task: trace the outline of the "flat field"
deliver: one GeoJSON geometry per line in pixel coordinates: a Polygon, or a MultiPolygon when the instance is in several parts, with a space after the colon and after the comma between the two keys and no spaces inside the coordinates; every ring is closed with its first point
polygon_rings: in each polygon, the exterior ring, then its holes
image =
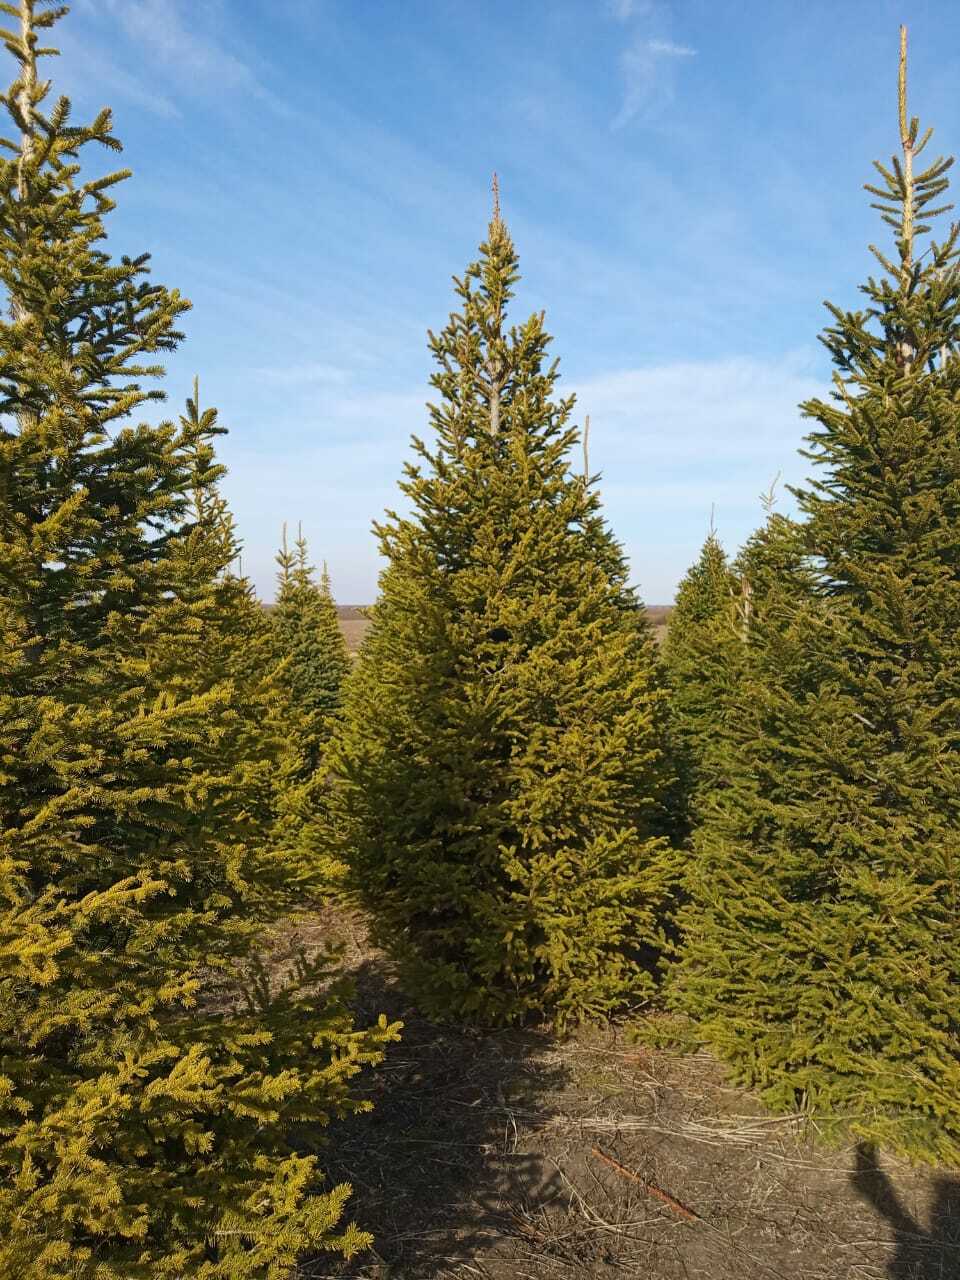
{"type": "MultiPolygon", "coordinates": [[[[337,608],[341,628],[344,634],[348,649],[352,654],[359,650],[365,630],[369,624],[367,613],[370,606],[340,605],[337,608]]],[[[673,606],[648,606],[647,611],[657,639],[661,641],[673,606]]]]}

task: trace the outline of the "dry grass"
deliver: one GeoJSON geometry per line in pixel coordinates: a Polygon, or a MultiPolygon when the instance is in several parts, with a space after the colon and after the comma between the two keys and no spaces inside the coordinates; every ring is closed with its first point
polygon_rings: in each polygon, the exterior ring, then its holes
{"type": "Polygon", "coordinates": [[[345,942],[361,1021],[383,1011],[406,1022],[403,1039],[367,1081],[376,1105],[373,1113],[331,1126],[321,1161],[330,1178],[353,1182],[352,1213],[375,1234],[375,1248],[352,1263],[325,1257],[302,1264],[297,1280],[508,1280],[582,1280],[617,1276],[663,1280],[960,1280],[960,1177],[915,1171],[855,1148],[836,1150],[819,1143],[797,1116],[771,1117],[747,1094],[728,1085],[718,1064],[708,1054],[682,1055],[636,1047],[620,1028],[597,1029],[561,1043],[537,1031],[478,1032],[432,1024],[411,1007],[384,957],[368,947],[361,919],[332,911],[297,930],[309,948],[334,935],[345,942]]]}

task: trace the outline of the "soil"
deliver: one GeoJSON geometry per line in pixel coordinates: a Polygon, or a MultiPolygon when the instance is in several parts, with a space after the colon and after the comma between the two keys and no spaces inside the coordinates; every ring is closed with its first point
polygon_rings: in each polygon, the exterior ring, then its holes
{"type": "Polygon", "coordinates": [[[671,1280],[960,1280],[960,1172],[915,1170],[863,1147],[831,1148],[797,1116],[771,1116],[746,1092],[730,1086],[719,1063],[703,1052],[686,1055],[645,1048],[634,1041],[627,1026],[595,1029],[561,1041],[539,1031],[474,1031],[431,1023],[410,1004],[385,957],[369,947],[360,918],[333,909],[296,931],[308,948],[336,936],[347,944],[346,962],[355,979],[358,1021],[371,1020],[382,1011],[405,1022],[402,1039],[365,1081],[375,1111],[329,1126],[321,1150],[321,1163],[331,1181],[353,1184],[350,1213],[375,1236],[374,1248],[350,1262],[327,1256],[303,1263],[296,1280],[609,1280],[616,1277],[671,1280]]]}

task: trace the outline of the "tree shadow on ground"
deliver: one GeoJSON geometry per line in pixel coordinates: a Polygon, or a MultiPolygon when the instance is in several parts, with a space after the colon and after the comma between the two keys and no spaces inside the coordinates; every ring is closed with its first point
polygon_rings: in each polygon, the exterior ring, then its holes
{"type": "Polygon", "coordinates": [[[937,1177],[933,1184],[933,1196],[928,1225],[924,1226],[907,1209],[899,1197],[889,1176],[879,1167],[875,1150],[869,1143],[859,1143],[856,1149],[856,1166],[850,1182],[892,1229],[895,1242],[895,1253],[888,1263],[889,1280],[960,1280],[960,1179],[944,1176],[937,1177]]]}
{"type": "Polygon", "coordinates": [[[518,1149],[518,1120],[549,1109],[548,1096],[562,1089],[567,1073],[552,1053],[550,1036],[532,1031],[475,1031],[432,1023],[417,1013],[382,959],[374,957],[355,969],[357,1025],[365,1025],[381,1013],[404,1022],[402,1038],[365,1082],[375,1110],[330,1125],[320,1158],[329,1183],[349,1182],[354,1188],[347,1213],[375,1236],[373,1249],[349,1263],[327,1256],[302,1265],[302,1280],[326,1277],[402,1280],[437,1280],[516,1230],[525,1216],[564,1194],[555,1173],[539,1156],[518,1149]]]}

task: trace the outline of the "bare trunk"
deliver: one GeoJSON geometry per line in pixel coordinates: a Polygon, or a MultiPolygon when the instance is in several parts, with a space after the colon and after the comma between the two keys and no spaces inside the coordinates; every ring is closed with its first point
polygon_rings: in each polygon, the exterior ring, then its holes
{"type": "Polygon", "coordinates": [[[500,425],[500,386],[497,382],[490,386],[490,432],[493,437],[499,433],[500,425]]]}

